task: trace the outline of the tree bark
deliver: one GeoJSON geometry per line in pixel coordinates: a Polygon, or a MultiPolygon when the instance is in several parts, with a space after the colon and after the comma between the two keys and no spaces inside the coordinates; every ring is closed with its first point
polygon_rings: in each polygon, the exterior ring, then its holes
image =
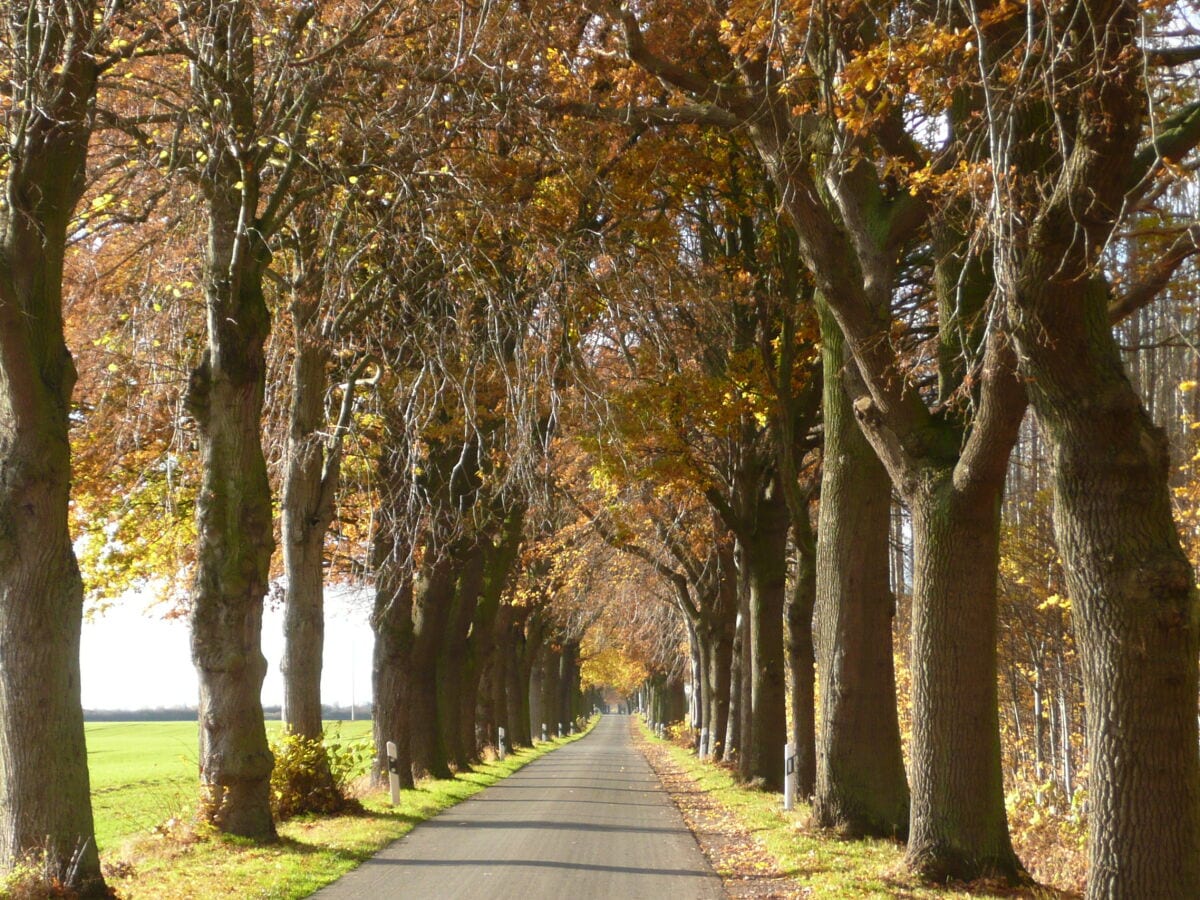
{"type": "Polygon", "coordinates": [[[15,4],[8,23],[6,76],[20,101],[6,110],[4,204],[0,205],[0,872],[42,852],[48,873],[86,896],[104,896],[92,814],[79,679],[79,633],[83,617],[83,587],[68,525],[71,482],[70,412],[76,372],[62,329],[62,268],[71,218],[83,192],[96,89],[98,46],[102,31],[96,2],[88,1],[68,12],[63,4],[46,4],[25,14],[15,4]],[[54,765],[53,779],[45,771],[50,760],[54,765]]]}
{"type": "Polygon", "coordinates": [[[83,190],[97,75],[97,3],[84,2],[68,17],[62,3],[40,11],[39,28],[29,27],[18,3],[7,17],[6,76],[21,104],[9,103],[5,128],[4,203],[0,208],[0,873],[41,852],[50,875],[85,896],[106,895],[95,842],[80,692],[79,650],[83,589],[68,526],[71,465],[68,429],[76,371],[63,334],[62,301],[63,262],[70,220],[83,190]]]}
{"type": "Polygon", "coordinates": [[[737,763],[742,753],[742,725],[745,694],[743,688],[743,671],[744,667],[747,624],[747,616],[743,601],[746,595],[741,586],[740,574],[735,580],[735,589],[737,600],[737,608],[731,648],[730,683],[728,720],[724,751],[724,760],[737,763]]]}
{"type": "Polygon", "coordinates": [[[209,329],[207,350],[189,381],[187,404],[198,425],[203,477],[197,504],[197,565],[192,597],[192,653],[200,681],[200,763],[204,800],[201,813],[223,832],[268,840],[276,835],[270,812],[269,779],[274,760],[268,748],[260,696],[267,663],[261,651],[262,608],[274,546],[271,497],[261,439],[265,371],[264,344],[271,324],[261,284],[270,254],[253,233],[239,225],[239,206],[226,195],[215,189],[208,201],[208,247],[204,266],[209,329]]]}
{"type": "MultiPolygon", "coordinates": [[[[815,653],[813,628],[816,587],[816,538],[810,526],[795,542],[797,555],[797,574],[785,611],[786,626],[785,639],[792,713],[791,743],[796,747],[796,789],[798,798],[807,799],[815,795],[816,783],[815,653]]],[[[793,522],[793,535],[798,530],[793,522]]]]}
{"type": "Polygon", "coordinates": [[[773,477],[766,484],[758,505],[755,533],[745,539],[744,561],[749,570],[750,606],[751,725],[746,774],[769,790],[782,791],[784,776],[784,745],[787,741],[783,619],[786,588],[786,543],[790,521],[784,494],[773,477]]]}
{"type": "Polygon", "coordinates": [[[889,588],[889,538],[892,487],[886,471],[855,422],[849,397],[843,387],[843,339],[837,324],[822,316],[825,439],[816,560],[816,638],[822,724],[813,815],[820,825],[852,835],[907,836],[910,798],[903,763],[896,702],[892,636],[894,599],[889,588]]]}
{"type": "Polygon", "coordinates": [[[510,624],[509,638],[506,644],[509,656],[506,668],[507,719],[506,730],[510,747],[528,746],[531,742],[528,699],[529,667],[526,660],[528,649],[525,632],[524,616],[514,616],[510,624]]]}
{"type": "MultiPolygon", "coordinates": [[[[387,742],[394,742],[397,752],[396,772],[403,788],[414,788],[409,740],[410,709],[409,672],[412,647],[412,581],[407,572],[407,561],[394,552],[393,540],[389,536],[377,542],[375,599],[371,622],[374,638],[372,681],[374,702],[373,717],[373,732],[376,751],[374,773],[377,780],[386,781],[389,771],[387,742]]],[[[392,527],[385,521],[380,527],[382,535],[392,527]]]]}
{"type": "Polygon", "coordinates": [[[476,736],[480,727],[485,731],[484,741],[493,741],[496,721],[489,701],[485,705],[487,714],[476,718],[475,711],[480,705],[482,683],[495,646],[495,628],[502,595],[515,566],[524,528],[524,506],[517,506],[505,515],[497,541],[489,546],[486,552],[483,585],[466,648],[466,664],[463,689],[463,735],[473,761],[477,758],[479,741],[476,736]],[[466,714],[466,709],[471,711],[470,718],[466,714]]]}
{"type": "Polygon", "coordinates": [[[557,704],[557,721],[562,727],[564,734],[569,733],[570,724],[573,717],[578,680],[577,667],[578,645],[573,641],[564,641],[559,658],[560,666],[558,684],[559,692],[557,704]]]}
{"type": "Polygon", "coordinates": [[[333,517],[333,485],[325,483],[324,443],[318,432],[324,422],[324,398],[329,351],[304,335],[305,322],[295,323],[296,352],[292,370],[292,398],[281,503],[281,534],[286,585],[284,617],[285,648],[281,665],[284,687],[283,717],[288,730],[311,740],[320,740],[323,733],[320,690],[324,634],[323,585],[324,537],[333,517]]]}
{"type": "MultiPolygon", "coordinates": [[[[436,558],[421,565],[414,580],[412,618],[413,640],[409,671],[410,709],[409,743],[415,777],[447,778],[452,777],[440,724],[437,663],[440,649],[444,640],[455,588],[456,554],[451,547],[444,547],[436,558]]],[[[439,552],[432,544],[426,551],[432,553],[439,552]]]]}
{"type": "Polygon", "coordinates": [[[281,664],[284,687],[283,717],[288,730],[311,740],[321,740],[323,729],[320,688],[323,664],[324,618],[324,547],[326,535],[335,516],[334,499],[340,484],[343,437],[350,427],[355,392],[364,367],[351,372],[345,384],[340,409],[330,436],[325,436],[325,400],[331,351],[320,335],[314,333],[320,287],[310,284],[307,289],[318,294],[318,298],[298,299],[292,304],[295,354],[292,370],[292,392],[281,501],[281,532],[285,579],[284,652],[281,664]]]}
{"type": "Polygon", "coordinates": [[[912,638],[912,797],[907,859],[910,866],[933,879],[959,878],[965,880],[987,873],[1014,880],[1022,873],[1009,839],[1005,810],[999,733],[996,659],[1000,484],[964,493],[956,489],[952,472],[932,472],[909,498],[915,551],[912,638]]]}
{"type": "Polygon", "coordinates": [[[1083,286],[1050,279],[1045,285],[1030,284],[1022,303],[1039,310],[1035,318],[1023,310],[1016,336],[1022,371],[1030,381],[1031,400],[1054,461],[1055,532],[1063,558],[1083,676],[1090,762],[1089,898],[1143,897],[1176,898],[1200,896],[1200,764],[1196,717],[1198,633],[1198,602],[1194,572],[1182,550],[1171,510],[1166,434],[1152,424],[1123,370],[1108,322],[1105,289],[1094,283],[1083,286]]]}
{"type": "Polygon", "coordinates": [[[467,691],[468,637],[481,597],[484,579],[485,544],[481,540],[465,551],[459,563],[461,567],[447,624],[444,643],[437,660],[439,725],[448,760],[459,770],[465,770],[470,764],[473,747],[473,729],[468,741],[463,719],[466,715],[473,719],[474,713],[473,696],[468,708],[465,695],[467,691]]]}

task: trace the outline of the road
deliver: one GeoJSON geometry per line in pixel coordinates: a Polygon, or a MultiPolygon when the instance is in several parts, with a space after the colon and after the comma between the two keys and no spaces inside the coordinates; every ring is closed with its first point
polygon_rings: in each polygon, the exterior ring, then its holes
{"type": "Polygon", "coordinates": [[[314,895],[319,900],[456,898],[520,898],[526,900],[545,898],[646,898],[650,900],[703,900],[727,896],[654,772],[631,743],[629,716],[605,715],[588,736],[540,758],[499,783],[421,825],[351,873],[314,895]]]}

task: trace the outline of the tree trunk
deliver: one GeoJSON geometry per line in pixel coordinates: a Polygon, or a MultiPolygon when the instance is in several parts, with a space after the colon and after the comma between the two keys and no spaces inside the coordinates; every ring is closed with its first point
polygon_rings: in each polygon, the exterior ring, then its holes
{"type": "Polygon", "coordinates": [[[813,627],[816,584],[816,550],[815,539],[810,526],[805,534],[795,541],[798,561],[796,580],[785,610],[786,624],[785,649],[790,678],[792,717],[791,743],[796,746],[796,789],[798,798],[805,799],[814,796],[816,785],[815,660],[813,627]]]}
{"type": "Polygon", "coordinates": [[[409,675],[412,647],[412,580],[408,571],[408,559],[396,549],[386,501],[382,511],[379,535],[374,551],[376,574],[375,599],[371,622],[374,639],[372,681],[374,702],[373,717],[373,732],[376,751],[374,769],[375,779],[386,781],[389,769],[386,743],[393,742],[397,750],[396,772],[403,788],[414,788],[409,740],[410,706],[409,675]]]}
{"type": "Polygon", "coordinates": [[[976,878],[986,874],[1015,879],[1022,872],[1012,848],[1005,813],[999,733],[996,657],[997,623],[996,575],[999,555],[1000,484],[964,492],[955,487],[953,471],[930,471],[909,497],[915,553],[911,661],[913,717],[911,752],[912,795],[907,861],[912,868],[935,880],[976,878]]]}
{"type": "MultiPolygon", "coordinates": [[[[451,547],[442,547],[439,557],[422,565],[414,579],[412,619],[413,640],[409,671],[410,713],[409,741],[415,777],[448,778],[452,776],[440,724],[442,716],[439,707],[437,661],[445,636],[456,584],[457,555],[451,547]]],[[[438,554],[439,549],[431,545],[426,552],[438,554]]]]}
{"type": "Polygon", "coordinates": [[[498,542],[488,547],[485,556],[484,582],[466,648],[466,664],[463,689],[463,735],[472,760],[478,759],[479,742],[477,732],[481,726],[485,733],[484,741],[492,741],[497,723],[488,692],[481,693],[481,683],[494,650],[496,621],[503,592],[513,571],[523,534],[524,522],[524,506],[517,506],[505,515],[498,542]],[[476,711],[482,705],[487,713],[476,717],[476,711]],[[480,703],[485,696],[488,702],[480,703]]]}
{"type": "Polygon", "coordinates": [[[284,626],[285,647],[281,665],[284,687],[283,719],[289,731],[312,740],[320,740],[323,733],[320,690],[324,635],[323,586],[324,536],[333,518],[332,485],[327,491],[323,478],[325,466],[324,440],[319,433],[324,421],[324,399],[329,351],[304,335],[304,322],[295,325],[296,352],[292,372],[292,398],[281,506],[281,533],[286,584],[284,626]]]}
{"type": "Polygon", "coordinates": [[[1197,729],[1198,600],[1193,570],[1181,548],[1171,509],[1166,434],[1152,424],[1124,373],[1109,326],[1104,287],[1061,283],[1032,287],[1023,302],[1038,304],[1052,331],[1030,327],[1016,331],[1019,354],[1041,430],[1054,458],[1055,532],[1063,558],[1083,676],[1090,761],[1089,898],[1143,897],[1180,898],[1200,896],[1200,758],[1197,729]]]}
{"type": "Polygon", "coordinates": [[[561,663],[559,650],[551,646],[548,642],[543,662],[543,705],[546,724],[549,738],[558,734],[559,717],[559,686],[561,663]]]}
{"type": "Polygon", "coordinates": [[[448,760],[459,770],[465,770],[470,764],[473,748],[473,726],[469,741],[463,719],[474,716],[474,702],[472,697],[469,706],[465,703],[468,657],[468,637],[481,597],[484,579],[485,546],[479,541],[464,553],[443,643],[437,660],[439,725],[448,760]]]}
{"type": "Polygon", "coordinates": [[[735,638],[738,609],[737,580],[732,552],[727,546],[716,553],[715,560],[719,570],[710,596],[702,596],[701,619],[698,628],[704,633],[709,649],[707,680],[710,688],[709,709],[705,719],[709,730],[709,752],[714,760],[725,760],[728,756],[726,750],[731,718],[735,638]]]}
{"type": "Polygon", "coordinates": [[[321,694],[324,630],[324,542],[335,515],[334,502],[340,483],[343,438],[351,423],[356,387],[362,373],[362,367],[348,375],[339,412],[329,435],[325,417],[326,371],[332,355],[322,336],[315,333],[314,322],[319,311],[320,277],[306,285],[306,291],[316,296],[297,297],[292,304],[295,357],[292,370],[292,396],[281,500],[281,531],[285,580],[284,654],[281,664],[284,687],[283,719],[288,730],[311,740],[320,740],[323,733],[321,694]]]}
{"type": "Polygon", "coordinates": [[[0,875],[43,851],[48,873],[84,896],[106,895],[95,842],[80,692],[79,646],[84,593],[67,523],[71,475],[69,419],[76,372],[63,333],[63,261],[71,219],[83,190],[97,79],[98,35],[102,17],[94,0],[63,8],[13,4],[6,17],[5,76],[13,100],[6,103],[3,178],[4,203],[0,205],[0,875]],[[38,27],[25,27],[37,14],[38,27]]]}
{"type": "Polygon", "coordinates": [[[758,506],[758,516],[754,535],[745,541],[744,561],[749,570],[750,603],[751,693],[750,707],[751,711],[750,741],[747,745],[749,764],[746,772],[750,779],[762,782],[767,790],[782,791],[784,776],[784,745],[787,741],[783,619],[786,588],[786,543],[790,520],[783,492],[778,484],[769,481],[758,506]]]}
{"type": "Polygon", "coordinates": [[[498,728],[503,727],[508,728],[509,710],[507,667],[510,659],[507,645],[511,635],[512,606],[501,603],[493,625],[493,638],[488,670],[488,679],[492,701],[491,703],[494,720],[491,724],[489,739],[495,745],[498,741],[498,728]]]}
{"type": "Polygon", "coordinates": [[[708,722],[710,743],[709,752],[714,760],[726,760],[726,737],[729,726],[731,703],[731,672],[734,660],[732,624],[723,631],[715,631],[711,639],[711,649],[708,661],[709,669],[708,677],[711,688],[708,722]]]}
{"type": "Polygon", "coordinates": [[[743,678],[747,624],[743,601],[745,594],[741,588],[741,579],[739,575],[735,580],[736,584],[737,608],[731,648],[730,682],[728,718],[724,750],[724,760],[737,763],[742,753],[742,728],[744,703],[743,678]]]}
{"type": "Polygon", "coordinates": [[[544,688],[543,683],[544,659],[546,652],[546,648],[544,644],[537,648],[530,673],[529,692],[530,716],[531,738],[536,741],[541,739],[541,723],[546,721],[543,699],[544,688]]]}
{"type": "Polygon", "coordinates": [[[528,746],[531,742],[530,735],[528,696],[528,669],[525,659],[527,652],[527,646],[523,618],[515,618],[510,627],[510,635],[506,645],[508,649],[509,658],[506,667],[507,720],[506,731],[510,747],[528,746]]]}
{"type": "Polygon", "coordinates": [[[704,726],[704,700],[707,694],[703,673],[707,671],[705,660],[706,652],[697,634],[694,623],[690,618],[686,618],[689,653],[689,677],[692,689],[688,702],[687,718],[689,728],[693,731],[693,744],[704,726]]]}
{"type": "Polygon", "coordinates": [[[240,227],[238,204],[215,191],[209,199],[209,227],[205,277],[209,330],[207,348],[188,385],[187,404],[198,425],[203,475],[197,503],[198,548],[191,617],[193,659],[199,676],[200,766],[203,791],[202,815],[222,832],[262,839],[274,839],[269,783],[273,758],[268,747],[260,696],[267,665],[261,650],[262,611],[274,546],[271,496],[261,439],[265,370],[264,345],[271,323],[261,284],[270,256],[254,234],[240,227]]]}
{"type": "Polygon", "coordinates": [[[559,659],[560,666],[558,683],[559,693],[557,705],[557,721],[562,727],[564,735],[569,732],[570,723],[573,717],[573,712],[577,683],[577,663],[578,645],[571,641],[564,641],[559,659]]]}
{"type": "Polygon", "coordinates": [[[854,420],[850,400],[843,387],[843,343],[840,329],[826,316],[822,316],[825,438],[816,562],[816,636],[822,724],[813,817],[822,827],[833,828],[850,835],[905,836],[908,831],[909,803],[897,713],[892,636],[894,600],[889,587],[889,535],[891,512],[891,485],[887,473],[854,420]]]}
{"type": "Polygon", "coordinates": [[[707,635],[702,634],[701,630],[689,622],[689,637],[693,656],[692,669],[692,691],[689,710],[693,732],[693,743],[698,755],[706,754],[708,749],[704,744],[704,738],[710,726],[709,713],[712,702],[712,690],[710,678],[712,650],[707,635]]]}

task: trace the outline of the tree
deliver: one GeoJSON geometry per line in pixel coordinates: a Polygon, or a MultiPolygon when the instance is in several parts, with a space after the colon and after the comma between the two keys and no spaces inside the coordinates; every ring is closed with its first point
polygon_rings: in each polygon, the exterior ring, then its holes
{"type": "Polygon", "coordinates": [[[352,422],[358,388],[379,380],[379,366],[363,355],[347,369],[331,427],[327,427],[326,399],[337,331],[354,326],[354,299],[343,297],[340,309],[333,306],[328,292],[353,290],[353,286],[328,284],[338,272],[332,271],[349,206],[347,201],[326,232],[319,222],[304,221],[304,212],[314,216],[315,210],[300,211],[295,229],[295,272],[291,280],[290,314],[293,337],[291,396],[280,511],[285,588],[284,721],[291,732],[313,741],[321,740],[323,732],[320,689],[324,630],[323,596],[327,532],[335,517],[335,496],[340,487],[343,444],[352,422]]]}
{"type": "Polygon", "coordinates": [[[823,726],[818,750],[814,818],[822,825],[857,835],[904,835],[908,827],[908,790],[901,751],[892,650],[892,621],[895,601],[889,588],[888,551],[892,489],[886,471],[856,424],[849,392],[843,383],[853,362],[846,359],[841,331],[824,311],[822,353],[825,368],[823,414],[825,438],[816,567],[816,643],[823,726]]]}
{"type": "MultiPolygon", "coordinates": [[[[1124,371],[1112,333],[1113,318],[1153,298],[1195,246],[1186,233],[1164,252],[1143,280],[1116,288],[1104,252],[1117,229],[1147,197],[1156,177],[1170,177],[1165,163],[1191,154],[1200,140],[1200,104],[1192,100],[1170,110],[1164,121],[1147,120],[1147,91],[1155,110],[1164,99],[1157,67],[1195,58],[1195,51],[1159,57],[1140,40],[1154,29],[1152,13],[1126,2],[1080,0],[1035,23],[1041,42],[1018,51],[1033,53],[1029,72],[1004,72],[1008,47],[982,45],[987,88],[1002,91],[984,119],[991,139],[1025,123],[1038,123],[1037,138],[1023,153],[1007,152],[996,160],[996,185],[988,211],[1002,301],[1038,422],[1054,460],[1055,524],[1082,665],[1092,766],[1089,897],[1147,896],[1184,897],[1200,893],[1200,810],[1192,800],[1200,791],[1200,753],[1196,717],[1198,626],[1195,574],[1181,547],[1170,504],[1167,442],[1163,431],[1154,425],[1124,371]]],[[[965,4],[975,34],[981,33],[977,5],[965,4]]]]}
{"type": "Polygon", "coordinates": [[[5,13],[3,78],[10,89],[4,99],[4,201],[0,206],[0,470],[0,768],[0,869],[7,870],[28,857],[44,853],[48,876],[91,897],[105,894],[94,837],[80,695],[79,645],[82,610],[82,585],[68,527],[68,500],[71,472],[68,428],[75,369],[64,339],[62,284],[65,248],[86,183],[85,170],[98,83],[117,8],[83,0],[34,0],[10,4],[5,13]]]}
{"type": "MultiPolygon", "coordinates": [[[[169,121],[175,128],[132,129],[142,150],[193,186],[203,200],[207,235],[202,277],[209,324],[206,349],[190,376],[186,406],[198,425],[203,477],[197,504],[197,567],[191,609],[193,657],[200,677],[201,765],[205,815],[223,831],[261,839],[275,836],[268,800],[271,765],[259,696],[266,665],[260,649],[262,606],[274,547],[271,493],[261,439],[265,367],[264,345],[272,323],[264,285],[280,231],[299,202],[327,188],[318,159],[336,135],[320,134],[317,119],[341,72],[333,63],[360,44],[364,29],[382,4],[346,5],[322,14],[306,3],[291,11],[267,9],[243,0],[212,0],[178,11],[177,30],[166,49],[186,61],[187,82],[174,80],[164,71],[157,83],[162,98],[171,97],[169,121]],[[323,66],[308,68],[295,65],[296,53],[323,66]]],[[[160,124],[165,117],[150,115],[145,121],[160,124]]]]}

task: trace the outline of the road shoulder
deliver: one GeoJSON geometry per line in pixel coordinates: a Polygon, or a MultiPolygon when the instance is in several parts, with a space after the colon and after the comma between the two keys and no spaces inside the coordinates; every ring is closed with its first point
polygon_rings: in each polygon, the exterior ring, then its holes
{"type": "Polygon", "coordinates": [[[696,781],[673,761],[663,743],[650,740],[635,720],[631,726],[634,744],[655,772],[693,834],[713,870],[718,874],[729,897],[738,900],[768,900],[811,897],[813,893],[795,877],[782,870],[774,859],[719,801],[697,786],[696,781]]]}

